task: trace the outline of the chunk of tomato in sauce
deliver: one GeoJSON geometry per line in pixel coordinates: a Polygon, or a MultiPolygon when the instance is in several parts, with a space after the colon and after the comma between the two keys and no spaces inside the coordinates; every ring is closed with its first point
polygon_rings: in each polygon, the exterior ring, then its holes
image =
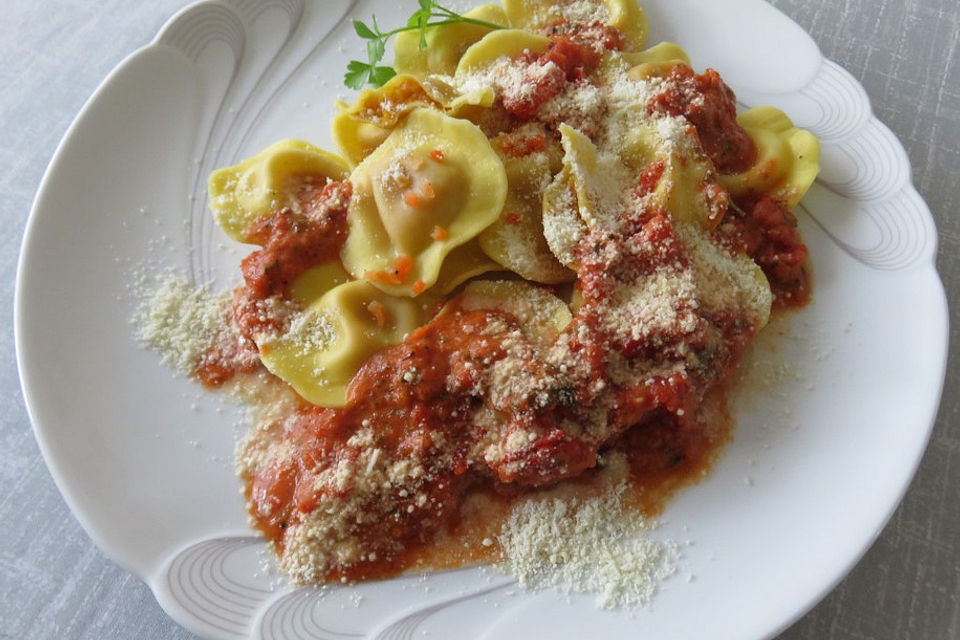
{"type": "Polygon", "coordinates": [[[743,198],[727,215],[718,231],[729,246],[752,257],[762,269],[770,284],[774,295],[774,307],[779,308],[801,307],[809,301],[811,290],[810,276],[807,264],[808,250],[801,237],[796,217],[784,204],[768,196],[758,196],[743,198]]]}
{"type": "Polygon", "coordinates": [[[289,208],[285,208],[252,225],[247,234],[251,242],[261,244],[262,248],[250,254],[242,260],[241,267],[246,285],[254,299],[263,299],[278,294],[286,295],[290,285],[298,276],[310,268],[336,258],[346,237],[347,229],[346,216],[352,190],[351,183],[347,182],[329,182],[321,189],[315,191],[301,203],[302,212],[296,213],[289,208]]]}
{"type": "Polygon", "coordinates": [[[508,113],[522,120],[528,120],[535,117],[539,109],[551,99],[564,92],[569,85],[583,80],[596,68],[601,59],[601,54],[592,46],[565,35],[551,37],[551,42],[547,50],[541,54],[528,54],[519,58],[519,64],[526,66],[523,81],[514,86],[509,86],[504,89],[502,96],[503,106],[508,113]]]}
{"type": "Polygon", "coordinates": [[[648,101],[648,110],[652,113],[660,113],[672,116],[683,116],[695,127],[704,150],[714,163],[718,171],[723,174],[740,173],[750,168],[756,161],[758,152],[755,144],[748,134],[736,121],[736,99],[734,93],[715,70],[709,68],[702,74],[696,74],[689,66],[681,64],[673,68],[658,91],[648,101]]]}

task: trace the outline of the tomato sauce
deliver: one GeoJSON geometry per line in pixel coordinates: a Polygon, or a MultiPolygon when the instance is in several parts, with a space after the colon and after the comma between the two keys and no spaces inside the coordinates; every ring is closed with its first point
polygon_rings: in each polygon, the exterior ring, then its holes
{"type": "Polygon", "coordinates": [[[648,110],[652,113],[686,117],[696,129],[703,148],[721,174],[735,174],[749,169],[756,161],[758,152],[755,144],[744,129],[736,122],[736,101],[734,92],[725,84],[718,73],[711,68],[698,76],[688,65],[676,65],[665,79],[660,90],[649,101],[648,110]]]}
{"type": "Polygon", "coordinates": [[[298,212],[284,208],[251,225],[246,234],[247,241],[263,247],[244,258],[241,264],[245,285],[237,289],[234,296],[231,318],[227,323],[235,328],[242,340],[238,341],[231,332],[225,331],[201,357],[193,374],[208,387],[220,387],[235,377],[236,373],[251,373],[262,368],[253,336],[264,331],[276,332],[282,330],[282,322],[264,311],[263,301],[273,296],[289,297],[289,285],[301,274],[310,268],[337,258],[347,232],[347,211],[353,187],[349,181],[339,182],[316,176],[301,176],[294,179],[298,212]]]}
{"type": "MultiPolygon", "coordinates": [[[[583,301],[557,341],[586,372],[579,383],[550,386],[542,394],[516,398],[509,411],[498,411],[495,425],[474,419],[490,403],[489,370],[511,356],[505,345],[522,329],[515,317],[495,309],[467,311],[455,304],[397,344],[370,357],[350,383],[346,407],[331,410],[301,402],[293,414],[269,426],[265,436],[287,444],[290,452],[246,475],[246,493],[252,520],[281,553],[287,543],[286,532],[331,499],[359,501],[356,521],[350,523],[352,539],[366,551],[359,559],[325,566],[322,580],[384,578],[414,567],[456,564],[485,557],[476,536],[499,530],[497,524],[517,498],[564,480],[589,486],[606,452],[622,452],[629,463],[634,502],[647,513],[657,513],[673,489],[699,479],[729,435],[731,422],[725,410],[722,382],[737,366],[755,332],[738,317],[703,317],[692,330],[668,326],[652,337],[637,339],[611,333],[604,319],[618,286],[668,265],[687,266],[688,258],[667,211],[639,203],[636,211],[625,211],[622,236],[584,237],[577,247],[577,290],[583,301]],[[390,460],[409,461],[421,471],[379,491],[361,493],[328,480],[346,462],[360,464],[374,447],[390,460]],[[617,382],[610,370],[610,354],[632,361],[653,361],[668,371],[637,382],[617,382]],[[564,426],[594,404],[607,412],[601,427],[579,433],[564,426]],[[677,366],[691,349],[700,355],[699,367],[687,369],[677,366]],[[491,507],[484,516],[472,510],[480,498],[491,507]],[[373,425],[373,443],[357,439],[373,425]],[[623,258],[613,265],[601,258],[611,252],[623,258]]],[[[262,247],[243,260],[244,285],[236,291],[232,317],[243,343],[216,346],[202,358],[197,375],[207,384],[218,386],[256,360],[255,334],[282,330],[282,321],[263,309],[268,298],[289,299],[289,285],[307,269],[337,257],[345,239],[350,183],[328,182],[303,192],[300,210],[283,209],[250,228],[248,238],[262,247]]],[[[716,233],[732,252],[747,253],[764,269],[780,307],[801,305],[810,295],[805,251],[793,215],[773,199],[757,197],[733,204],[716,233]]],[[[734,95],[713,70],[699,76],[681,65],[647,107],[654,111],[686,116],[695,126],[704,148],[722,173],[741,171],[755,162],[756,147],[735,120],[734,95]]],[[[548,51],[523,62],[546,72],[532,75],[533,90],[503,95],[502,107],[517,119],[531,118],[543,103],[591,73],[601,58],[598,49],[556,24],[548,51]]],[[[654,162],[638,175],[637,194],[652,193],[664,175],[665,165],[654,162]]],[[[533,359],[521,362],[523,371],[537,376],[547,365],[533,359]]],[[[602,42],[610,49],[623,45],[613,34],[602,42]]]]}
{"type": "Polygon", "coordinates": [[[730,246],[751,256],[763,270],[773,291],[775,308],[795,308],[808,303],[811,293],[810,275],[807,258],[808,250],[801,237],[796,217],[781,203],[767,196],[753,196],[742,200],[731,207],[719,230],[730,246]]]}
{"type": "MultiPolygon", "coordinates": [[[[781,203],[758,193],[731,205],[724,220],[722,235],[733,250],[747,254],[761,266],[771,285],[776,308],[800,307],[809,300],[811,290],[806,246],[802,242],[794,215],[781,203]]],[[[697,76],[687,65],[676,65],[665,79],[661,88],[648,102],[649,112],[685,117],[695,128],[704,149],[721,174],[741,173],[752,167],[757,159],[758,152],[754,142],[736,120],[736,101],[734,93],[712,68],[697,76]]]]}
{"type": "MultiPolygon", "coordinates": [[[[440,536],[458,536],[464,502],[479,491],[502,506],[535,488],[573,477],[589,483],[601,447],[571,436],[556,426],[567,408],[587,392],[583,389],[558,390],[547,406],[534,411],[519,405],[513,420],[538,436],[492,465],[471,456],[475,444],[488,434],[471,420],[479,399],[471,391],[481,384],[477,372],[504,356],[496,334],[464,334],[463,325],[486,326],[496,319],[511,325],[511,318],[494,311],[459,311],[442,315],[414,332],[403,344],[382,351],[367,361],[350,386],[348,407],[338,411],[303,404],[281,436],[294,447],[295,454],[247,481],[247,493],[256,525],[282,552],[286,528],[316,508],[324,487],[318,490],[317,475],[344,459],[358,458],[362,451],[347,441],[365,424],[376,424],[377,446],[391,458],[428,461],[426,478],[408,493],[424,495],[429,508],[409,509],[410,501],[396,494],[389,497],[395,504],[388,517],[375,519],[358,529],[357,538],[377,558],[331,568],[324,579],[367,579],[393,575],[424,561],[426,549],[440,536]],[[414,385],[405,380],[402,373],[413,370],[423,372],[414,385]]],[[[707,466],[712,451],[725,439],[705,430],[695,417],[694,387],[688,380],[679,377],[620,391],[621,400],[606,442],[628,455],[637,492],[650,512],[659,509],[668,492],[707,466]]],[[[587,345],[580,345],[586,358],[592,357],[587,345]]],[[[595,362],[599,374],[603,363],[595,362]]]]}
{"type": "MultiPolygon", "coordinates": [[[[247,478],[247,492],[253,520],[282,553],[286,529],[315,510],[325,494],[340,491],[317,480],[344,460],[359,460],[368,444],[350,444],[364,426],[376,425],[376,446],[389,459],[417,461],[425,472],[408,488],[368,497],[373,518],[356,529],[354,537],[369,553],[358,561],[328,567],[324,580],[363,579],[392,575],[429,560],[429,549],[438,538],[463,536],[462,506],[478,493],[503,506],[534,489],[571,478],[589,484],[603,450],[623,451],[630,464],[636,497],[643,508],[655,512],[672,489],[699,476],[727,435],[722,426],[706,429],[698,411],[704,388],[734,369],[752,333],[723,318],[713,319],[724,335],[727,350],[719,350],[703,375],[658,375],[632,386],[615,386],[607,367],[609,348],[628,356],[670,363],[684,335],[661,334],[655,343],[618,342],[603,329],[602,316],[612,290],[624,276],[591,259],[595,247],[588,237],[579,246],[582,265],[578,274],[584,302],[560,338],[588,371],[584,385],[552,388],[545,399],[520,398],[494,429],[473,420],[487,393],[485,372],[508,355],[502,345],[518,326],[515,318],[498,310],[449,310],[413,332],[402,343],[370,357],[352,381],[345,409],[326,409],[304,403],[274,436],[290,444],[293,454],[247,478]],[[615,398],[603,432],[577,437],[560,426],[580,407],[598,401],[597,382],[615,398]],[[493,459],[477,454],[479,442],[500,439],[506,454],[493,459]],[[518,433],[525,434],[521,445],[505,446],[518,433]],[[385,498],[391,504],[384,514],[379,511],[385,498]],[[421,498],[416,507],[410,502],[414,493],[421,498]]],[[[638,212],[633,235],[609,241],[635,246],[676,247],[671,253],[657,250],[634,252],[626,269],[630,274],[653,270],[665,262],[685,262],[668,216],[657,210],[638,212]]],[[[653,166],[641,176],[641,188],[654,189],[663,167],[653,166]]],[[[255,289],[260,280],[248,280],[246,289],[255,289]]]]}
{"type": "MultiPolygon", "coordinates": [[[[539,109],[553,98],[566,91],[569,87],[585,80],[599,64],[603,53],[589,42],[572,33],[554,35],[550,37],[551,42],[547,50],[541,54],[527,53],[519,58],[518,63],[526,67],[526,76],[523,82],[516,86],[506,87],[501,99],[503,108],[511,115],[521,120],[529,120],[535,118],[539,109]]],[[[610,39],[611,49],[623,45],[619,40],[610,39]]]]}
{"type": "Polygon", "coordinates": [[[243,276],[252,298],[261,300],[277,294],[287,294],[289,286],[296,277],[308,269],[336,257],[346,237],[347,229],[346,216],[352,189],[351,183],[329,181],[320,188],[310,191],[310,195],[301,201],[303,211],[297,214],[287,207],[255,224],[247,231],[248,241],[261,245],[262,249],[253,252],[242,261],[243,276]]]}
{"type": "Polygon", "coordinates": [[[559,36],[566,37],[591,47],[599,52],[618,50],[623,50],[627,44],[623,34],[619,29],[598,20],[589,22],[574,22],[564,19],[559,19],[547,25],[541,32],[550,38],[559,36]]]}

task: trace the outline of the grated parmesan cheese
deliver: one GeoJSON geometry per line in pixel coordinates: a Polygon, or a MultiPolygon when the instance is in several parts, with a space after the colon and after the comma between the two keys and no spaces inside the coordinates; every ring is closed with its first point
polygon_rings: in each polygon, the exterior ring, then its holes
{"type": "Polygon", "coordinates": [[[592,0],[574,0],[572,1],[547,4],[537,3],[527,3],[525,9],[530,13],[529,20],[531,24],[538,28],[546,26],[561,20],[577,23],[588,24],[598,22],[605,24],[610,22],[610,13],[605,3],[592,0]]]}
{"type": "Polygon", "coordinates": [[[314,311],[313,309],[291,313],[289,323],[284,332],[279,334],[265,333],[257,336],[257,346],[264,350],[277,345],[282,345],[291,349],[296,355],[305,356],[326,349],[337,339],[338,334],[334,321],[326,310],[314,311]]]}
{"type": "MultiPolygon", "coordinates": [[[[520,474],[548,427],[594,449],[588,464],[621,433],[616,418],[625,389],[642,397],[658,378],[698,378],[722,343],[720,317],[742,318],[745,332],[763,326],[769,314],[772,293],[751,259],[732,255],[701,228],[673,219],[669,239],[652,240],[637,233],[631,216],[654,206],[652,195],[638,190],[638,166],[648,163],[647,151],[683,161],[703,154],[696,132],[686,119],[648,112],[646,106],[663,79],[631,77],[629,63],[616,51],[606,53],[602,70],[561,86],[562,68],[533,56],[498,59],[483,67],[432,81],[449,84],[470,108],[493,91],[495,105],[475,118],[487,137],[510,136],[515,151],[537,136],[554,146],[519,154],[531,158],[517,207],[536,222],[547,190],[552,210],[542,219],[543,239],[559,262],[570,268],[590,267],[570,306],[584,310],[567,328],[556,327],[550,305],[554,292],[531,296],[525,309],[504,309],[520,326],[498,318],[481,327],[462,326],[485,350],[496,339],[499,353],[461,362],[463,375],[446,377],[446,392],[470,400],[450,413],[480,430],[465,452],[454,450],[451,434],[428,429],[429,452],[414,455],[382,438],[375,420],[363,419],[337,455],[326,457],[296,480],[317,503],[288,517],[281,499],[250,501],[252,519],[272,514],[283,517],[281,538],[272,540],[282,568],[296,583],[320,583],[330,571],[403,553],[405,544],[380,524],[440,515],[446,506],[430,488],[443,489],[441,472],[456,463],[482,470],[520,474]],[[512,99],[536,107],[536,122],[519,127],[502,106],[512,99]],[[552,406],[563,409],[548,426],[525,418],[552,406]],[[564,169],[558,174],[560,147],[553,136],[565,124],[575,132],[563,131],[564,169]],[[656,355],[623,355],[636,344],[654,349],[656,355]],[[557,90],[542,104],[533,99],[543,89],[557,90]],[[591,364],[584,354],[601,351],[603,364],[591,364]]],[[[502,551],[501,568],[529,589],[557,587],[569,593],[592,593],[601,608],[637,607],[650,600],[660,580],[674,572],[679,554],[675,545],[652,537],[657,524],[630,506],[626,455],[605,453],[594,484],[542,490],[516,502],[497,533],[498,519],[473,544],[502,551]]],[[[230,294],[212,294],[171,275],[146,297],[136,317],[138,338],[184,375],[195,374],[197,360],[217,341],[243,342],[230,311],[230,294]]],[[[304,425],[297,422],[302,406],[293,391],[265,370],[231,381],[236,394],[250,404],[254,427],[237,450],[237,470],[246,481],[296,461],[301,452],[288,438],[304,425]]],[[[328,347],[339,338],[336,317],[309,311],[278,296],[253,303],[261,321],[242,356],[260,359],[251,342],[264,353],[282,344],[301,357],[328,347]]],[[[533,4],[541,28],[559,19],[594,26],[611,22],[608,4],[594,0],[533,4]]],[[[373,178],[390,191],[407,190],[413,177],[407,164],[426,138],[414,133],[373,178]]],[[[509,263],[536,270],[539,247],[523,236],[532,226],[507,225],[499,232],[509,263]]],[[[409,105],[386,99],[360,115],[389,128],[409,105]]],[[[429,371],[410,365],[393,371],[406,394],[429,380],[429,371]]],[[[273,198],[284,196],[295,213],[311,214],[296,201],[303,194],[288,182],[273,198]]],[[[555,481],[535,464],[529,466],[533,480],[555,481]]],[[[707,405],[695,407],[695,418],[711,423],[707,405]]],[[[227,187],[248,193],[254,186],[235,182],[227,187]]],[[[373,196],[366,190],[356,190],[354,204],[373,196]]],[[[549,462],[568,473],[560,455],[549,462]]]]}
{"type": "Polygon", "coordinates": [[[695,284],[692,272],[688,269],[677,270],[672,268],[664,268],[649,276],[639,278],[634,283],[619,286],[614,293],[614,301],[602,318],[605,327],[613,334],[627,334],[632,340],[658,343],[658,336],[663,333],[678,333],[684,335],[693,333],[699,326],[697,297],[699,292],[695,284]]]}
{"type": "Polygon", "coordinates": [[[142,298],[140,305],[133,318],[137,340],[156,351],[164,364],[187,376],[192,375],[198,359],[213,342],[221,328],[228,322],[226,314],[230,298],[229,293],[213,293],[207,288],[198,288],[189,283],[186,279],[173,273],[169,273],[160,279],[156,287],[141,292],[142,298]]]}
{"type": "Polygon", "coordinates": [[[674,573],[679,554],[675,545],[653,539],[650,534],[657,526],[657,522],[623,506],[626,484],[618,483],[597,497],[582,498],[557,495],[526,501],[517,506],[504,524],[499,539],[504,552],[500,568],[517,579],[524,588],[536,590],[555,587],[564,592],[594,594],[598,608],[634,608],[646,604],[655,593],[659,582],[674,573]]]}

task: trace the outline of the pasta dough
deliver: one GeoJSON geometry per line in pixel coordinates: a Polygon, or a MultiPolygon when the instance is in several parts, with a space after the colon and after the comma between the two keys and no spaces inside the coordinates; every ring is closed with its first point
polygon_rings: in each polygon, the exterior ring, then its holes
{"type": "Polygon", "coordinates": [[[387,346],[401,342],[404,336],[427,320],[422,305],[409,299],[389,296],[367,282],[353,281],[335,286],[310,304],[302,313],[295,317],[287,331],[259,345],[261,360],[268,370],[290,384],[298,394],[309,402],[327,407],[339,407],[346,403],[348,385],[363,363],[374,353],[387,346]]]}
{"type": "Polygon", "coordinates": [[[539,152],[519,157],[507,157],[503,159],[509,187],[506,202],[500,217],[479,235],[479,244],[483,251],[500,265],[529,280],[549,284],[572,281],[574,273],[558,262],[550,250],[544,237],[542,216],[543,212],[542,193],[544,184],[549,184],[554,172],[554,160],[548,152],[539,152]]]}
{"type": "Polygon", "coordinates": [[[384,141],[390,133],[409,112],[418,107],[432,107],[439,108],[441,104],[436,96],[437,91],[430,92],[417,78],[410,75],[401,74],[392,78],[382,88],[365,90],[351,107],[341,104],[339,113],[334,117],[332,125],[332,138],[352,165],[357,165],[384,141]]]}
{"type": "Polygon", "coordinates": [[[436,282],[444,259],[454,248],[466,243],[497,219],[506,199],[507,181],[503,165],[484,134],[473,124],[427,109],[417,109],[353,172],[354,197],[348,217],[350,229],[341,257],[348,271],[357,279],[366,279],[385,292],[402,296],[417,296],[436,282]]]}
{"type": "MultiPolygon", "coordinates": [[[[398,34],[395,41],[395,67],[398,72],[424,76],[430,74],[453,75],[459,61],[465,50],[492,30],[488,27],[466,23],[457,23],[428,28],[425,35],[426,48],[420,49],[420,31],[411,31],[398,34]]],[[[465,17],[504,26],[508,24],[503,8],[495,4],[485,4],[466,12],[465,17]]]]}
{"type": "Polygon", "coordinates": [[[572,320],[572,314],[566,303],[546,290],[523,281],[510,280],[506,281],[493,281],[487,280],[470,283],[465,289],[458,302],[461,307],[466,310],[487,309],[497,309],[509,314],[516,318],[525,336],[533,342],[546,346],[550,345],[556,337],[572,320]]]}
{"type": "Polygon", "coordinates": [[[491,32],[467,49],[457,65],[455,75],[460,76],[487,67],[499,59],[504,58],[515,59],[526,52],[541,53],[549,47],[549,38],[518,29],[506,29],[491,32]]]}
{"type": "Polygon", "coordinates": [[[670,212],[674,220],[696,224],[706,228],[715,228],[725,215],[728,201],[718,183],[718,176],[712,165],[697,143],[695,130],[679,119],[663,119],[656,125],[639,126],[631,132],[625,145],[622,156],[628,166],[638,173],[655,162],[662,170],[652,194],[659,204],[670,212]]]}
{"type": "Polygon", "coordinates": [[[558,2],[551,0],[504,0],[504,8],[511,27],[533,31],[538,31],[558,21],[565,21],[589,24],[596,21],[614,27],[622,33],[629,50],[641,50],[645,46],[648,26],[645,13],[634,0],[603,0],[599,2],[579,2],[575,0],[562,0],[558,2]]]}
{"type": "Polygon", "coordinates": [[[620,57],[631,66],[627,76],[633,80],[644,80],[654,77],[662,77],[667,75],[672,68],[678,64],[690,64],[689,56],[680,46],[669,42],[661,42],[648,49],[638,52],[623,52],[620,57]]]}
{"type": "Polygon", "coordinates": [[[788,208],[794,208],[813,182],[819,170],[819,141],[810,132],[796,128],[785,113],[774,107],[764,106],[751,109],[738,115],[737,121],[748,133],[756,144],[759,152],[756,164],[744,173],[722,176],[720,180],[723,185],[734,196],[765,193],[786,203],[788,208]]]}
{"type": "Polygon", "coordinates": [[[348,177],[348,167],[344,160],[305,141],[289,139],[275,143],[257,155],[233,166],[220,169],[212,173],[208,182],[210,207],[219,226],[234,240],[248,242],[247,232],[254,223],[285,206],[297,207],[295,193],[298,178],[308,177],[342,181],[348,177]]]}

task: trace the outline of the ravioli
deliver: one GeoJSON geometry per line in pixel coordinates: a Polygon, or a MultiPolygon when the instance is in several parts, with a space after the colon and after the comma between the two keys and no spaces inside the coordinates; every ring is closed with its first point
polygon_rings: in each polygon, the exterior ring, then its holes
{"type": "MultiPolygon", "coordinates": [[[[366,282],[352,281],[335,286],[310,304],[292,322],[287,331],[259,345],[261,360],[270,372],[287,382],[304,400],[325,407],[341,407],[347,402],[347,387],[364,362],[377,351],[402,341],[405,335],[427,320],[423,305],[407,298],[398,298],[388,295],[366,282]]],[[[300,287],[294,286],[294,291],[310,288],[302,283],[300,287]]]]}
{"type": "Polygon", "coordinates": [[[349,281],[350,277],[339,261],[332,261],[309,269],[294,280],[290,287],[290,298],[304,306],[308,306],[320,298],[329,291],[336,287],[349,281]]]}
{"type": "Polygon", "coordinates": [[[714,316],[729,314],[742,316],[758,331],[769,322],[773,297],[769,283],[760,266],[745,254],[733,254],[709,239],[708,232],[692,224],[679,224],[678,235],[688,247],[688,255],[699,292],[699,303],[704,313],[714,316]]]}
{"type": "Polygon", "coordinates": [[[718,183],[719,177],[708,157],[703,153],[693,129],[681,118],[663,118],[655,125],[640,126],[631,132],[622,154],[627,165],[637,173],[657,162],[662,172],[657,180],[652,195],[671,215],[676,221],[696,224],[706,229],[715,228],[722,220],[727,208],[728,199],[718,183]]]}
{"type": "Polygon", "coordinates": [[[501,265],[491,259],[482,249],[477,240],[473,240],[452,250],[445,258],[439,274],[431,292],[441,295],[446,295],[452,292],[460,285],[470,279],[493,271],[502,270],[501,265]]]}
{"type": "Polygon", "coordinates": [[[527,52],[536,53],[542,53],[548,49],[550,42],[548,38],[527,31],[516,29],[504,29],[490,32],[480,40],[467,49],[456,67],[455,76],[461,76],[474,71],[488,67],[501,58],[515,59],[527,52]]]}
{"type": "Polygon", "coordinates": [[[357,165],[384,141],[390,133],[409,112],[418,107],[442,108],[436,89],[431,91],[412,75],[400,74],[390,79],[382,88],[364,90],[354,104],[349,106],[341,104],[341,109],[332,121],[332,138],[347,159],[353,166],[357,165]]]}
{"type": "Polygon", "coordinates": [[[349,168],[342,158],[301,140],[287,139],[273,144],[258,154],[236,165],[220,169],[212,173],[208,182],[210,207],[218,224],[231,238],[240,242],[249,242],[247,232],[253,224],[279,209],[297,206],[296,190],[304,178],[343,181],[348,177],[349,168]]]}
{"type": "Polygon", "coordinates": [[[576,247],[587,232],[587,227],[580,215],[577,198],[569,165],[565,165],[562,170],[547,187],[544,191],[542,205],[542,218],[544,239],[551,252],[562,265],[572,270],[577,269],[576,247]]]}
{"type": "Polygon", "coordinates": [[[544,235],[543,226],[543,185],[549,182],[553,174],[552,159],[547,153],[541,152],[518,157],[504,157],[504,163],[509,187],[506,202],[500,217],[479,235],[479,245],[487,255],[499,264],[528,280],[549,284],[568,282],[574,279],[575,274],[558,262],[551,252],[544,235]]]}
{"type": "Polygon", "coordinates": [[[618,156],[611,153],[601,153],[594,143],[585,134],[565,124],[559,126],[564,153],[564,166],[568,168],[572,186],[576,194],[578,213],[589,228],[608,227],[614,225],[622,210],[622,200],[625,190],[630,187],[634,176],[627,168],[618,156]]]}
{"type": "MultiPolygon", "coordinates": [[[[462,56],[469,46],[476,42],[491,31],[490,27],[466,23],[456,23],[427,28],[425,35],[426,47],[420,48],[420,30],[398,33],[395,40],[395,59],[394,66],[399,73],[407,73],[422,77],[430,74],[453,75],[462,56]]],[[[464,16],[471,19],[506,26],[507,18],[503,8],[495,4],[485,4],[466,12],[464,16]]]]}
{"type": "Polygon", "coordinates": [[[399,296],[416,296],[435,284],[446,256],[455,248],[468,242],[498,218],[506,199],[507,181],[503,164],[480,129],[468,121],[456,119],[430,109],[414,109],[407,118],[351,175],[354,193],[348,216],[349,232],[341,254],[343,264],[355,278],[366,279],[384,292],[399,296]]]}
{"type": "Polygon", "coordinates": [[[628,77],[633,80],[647,80],[654,77],[665,77],[673,67],[679,64],[690,65],[690,59],[686,52],[678,45],[668,42],[662,42],[645,50],[637,52],[621,52],[621,58],[630,66],[628,77]]]}
{"type": "Polygon", "coordinates": [[[598,22],[616,28],[623,34],[628,50],[642,50],[646,44],[648,26],[646,15],[635,0],[603,0],[599,2],[583,2],[574,0],[503,0],[504,7],[510,27],[535,31],[540,31],[558,22],[577,22],[587,24],[598,22]]]}
{"type": "Polygon", "coordinates": [[[809,132],[795,127],[789,117],[782,111],[774,107],[764,106],[751,109],[738,115],[737,120],[754,141],[758,149],[758,158],[753,167],[742,173],[721,176],[720,182],[735,197],[751,194],[762,193],[782,202],[790,209],[796,206],[815,179],[819,170],[819,143],[816,137],[809,132]]]}
{"type": "Polygon", "coordinates": [[[516,318],[524,335],[533,342],[545,346],[551,345],[562,330],[572,321],[572,313],[565,302],[548,291],[524,281],[514,280],[493,281],[489,280],[478,280],[467,285],[458,301],[458,305],[465,310],[490,309],[500,310],[516,318]]]}

